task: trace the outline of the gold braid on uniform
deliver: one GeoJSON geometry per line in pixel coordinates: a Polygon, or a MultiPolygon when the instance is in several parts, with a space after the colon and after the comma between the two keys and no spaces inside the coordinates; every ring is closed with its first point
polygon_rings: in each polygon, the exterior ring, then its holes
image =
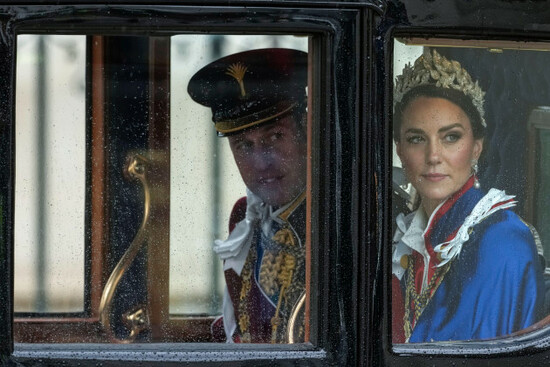
{"type": "MultiPolygon", "coordinates": [[[[288,318],[294,306],[299,300],[300,296],[305,288],[305,247],[301,247],[297,244],[293,233],[291,229],[287,227],[283,227],[272,238],[275,242],[279,243],[282,247],[276,259],[277,265],[274,267],[279,270],[276,276],[279,291],[278,304],[274,315],[272,319],[272,343],[286,342],[285,337],[287,333],[288,322],[288,318]]],[[[301,334],[298,338],[304,338],[301,334]]]]}
{"type": "Polygon", "coordinates": [[[407,255],[407,273],[404,306],[405,304],[404,321],[404,331],[406,343],[408,342],[414,328],[412,324],[414,319],[415,327],[420,316],[428,304],[437,289],[441,283],[445,275],[449,269],[452,262],[447,263],[441,267],[436,268],[426,288],[419,294],[416,292],[415,283],[414,259],[412,255],[407,255]],[[413,315],[411,320],[411,307],[413,310],[413,315]]]}
{"type": "Polygon", "coordinates": [[[250,318],[248,314],[247,304],[252,282],[253,267],[256,261],[257,254],[256,253],[256,246],[251,246],[248,256],[242,271],[242,282],[238,308],[239,312],[239,318],[238,322],[241,333],[241,339],[243,343],[251,343],[251,336],[249,330],[250,322],[250,318]]]}
{"type": "Polygon", "coordinates": [[[281,271],[281,267],[284,261],[284,255],[282,251],[279,251],[278,254],[271,251],[266,250],[262,259],[262,263],[260,268],[259,277],[259,281],[262,288],[267,295],[271,297],[277,293],[280,289],[278,279],[281,271]]]}
{"type": "MultiPolygon", "coordinates": [[[[270,297],[279,292],[278,301],[275,313],[271,321],[272,327],[272,343],[285,342],[284,337],[286,333],[288,317],[292,309],[305,288],[305,248],[297,245],[293,233],[290,228],[284,227],[275,233],[272,240],[278,243],[281,247],[279,251],[265,250],[259,275],[259,283],[264,292],[270,297]]],[[[242,273],[242,283],[239,307],[239,326],[243,342],[250,342],[250,335],[249,331],[250,321],[247,306],[253,271],[257,258],[256,248],[252,246],[242,273]]]]}

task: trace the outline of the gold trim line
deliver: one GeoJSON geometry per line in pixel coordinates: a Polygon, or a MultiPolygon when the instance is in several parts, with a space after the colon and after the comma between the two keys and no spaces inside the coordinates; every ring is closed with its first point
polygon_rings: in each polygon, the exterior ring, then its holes
{"type": "MultiPolygon", "coordinates": [[[[229,121],[222,121],[215,123],[216,130],[221,133],[226,134],[224,133],[229,133],[245,129],[281,116],[282,115],[296,107],[299,103],[295,102],[290,105],[290,106],[279,112],[273,115],[242,125],[234,126],[239,124],[239,120],[229,121]]],[[[277,106],[275,106],[270,108],[271,109],[277,106]]],[[[261,112],[269,110],[267,109],[261,112]]]]}

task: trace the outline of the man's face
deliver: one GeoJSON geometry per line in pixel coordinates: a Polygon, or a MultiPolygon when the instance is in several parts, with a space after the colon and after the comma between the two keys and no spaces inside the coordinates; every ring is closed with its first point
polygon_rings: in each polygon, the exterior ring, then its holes
{"type": "Polygon", "coordinates": [[[240,173],[246,186],[266,203],[275,207],[279,207],[289,202],[300,194],[304,189],[306,182],[307,147],[305,133],[299,130],[292,113],[275,122],[260,126],[228,137],[230,146],[240,173]]]}

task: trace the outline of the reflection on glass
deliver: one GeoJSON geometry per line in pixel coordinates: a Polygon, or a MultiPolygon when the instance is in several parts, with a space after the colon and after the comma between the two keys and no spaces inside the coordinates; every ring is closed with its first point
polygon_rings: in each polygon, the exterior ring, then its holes
{"type": "MultiPolygon", "coordinates": [[[[503,151],[504,145],[492,150],[490,145],[506,125],[501,122],[493,93],[500,92],[487,87],[492,76],[485,66],[495,62],[496,55],[486,51],[424,47],[420,56],[395,77],[393,114],[395,151],[400,163],[393,176],[407,178],[395,185],[393,207],[405,212],[396,216],[392,260],[392,330],[394,343],[488,339],[511,334],[534,324],[544,316],[543,269],[539,256],[536,230],[521,219],[515,211],[518,207],[516,197],[508,194],[494,183],[498,181],[487,175],[496,155],[503,151]],[[417,197],[409,197],[404,189],[409,183],[417,197]],[[480,166],[489,162],[485,172],[481,172],[480,166]]],[[[526,176],[509,174],[512,181],[518,181],[526,176]]],[[[401,45],[396,48],[396,60],[404,57],[399,52],[401,45]]],[[[524,120],[523,137],[528,123],[524,120]]]]}
{"type": "Polygon", "coordinates": [[[46,36],[22,35],[17,38],[16,149],[15,244],[15,272],[14,307],[16,312],[69,312],[82,311],[84,307],[84,252],[85,142],[85,100],[84,96],[85,60],[85,36],[46,36]]]}

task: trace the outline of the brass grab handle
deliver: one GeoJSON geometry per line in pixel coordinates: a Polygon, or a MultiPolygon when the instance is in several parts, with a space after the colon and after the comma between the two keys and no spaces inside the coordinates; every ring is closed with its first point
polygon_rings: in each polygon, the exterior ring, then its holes
{"type": "Polygon", "coordinates": [[[287,330],[286,335],[286,339],[287,343],[294,343],[303,342],[303,338],[300,334],[304,331],[299,329],[303,328],[303,320],[305,316],[306,292],[304,291],[300,296],[298,300],[294,306],[289,316],[287,330]]]}
{"type": "Polygon", "coordinates": [[[139,333],[148,328],[149,320],[146,307],[141,307],[132,310],[124,314],[124,321],[130,330],[129,336],[125,339],[120,339],[116,337],[111,327],[110,317],[112,304],[116,289],[121,279],[132,263],[141,249],[147,242],[148,235],[147,224],[150,215],[151,199],[150,187],[147,181],[147,171],[150,161],[144,154],[135,154],[129,161],[126,171],[130,178],[139,180],[143,186],[144,194],[144,211],[141,225],[134,239],[113,270],[104,288],[101,299],[99,309],[99,318],[104,330],[110,338],[114,341],[122,343],[129,343],[133,342],[139,333]]]}

